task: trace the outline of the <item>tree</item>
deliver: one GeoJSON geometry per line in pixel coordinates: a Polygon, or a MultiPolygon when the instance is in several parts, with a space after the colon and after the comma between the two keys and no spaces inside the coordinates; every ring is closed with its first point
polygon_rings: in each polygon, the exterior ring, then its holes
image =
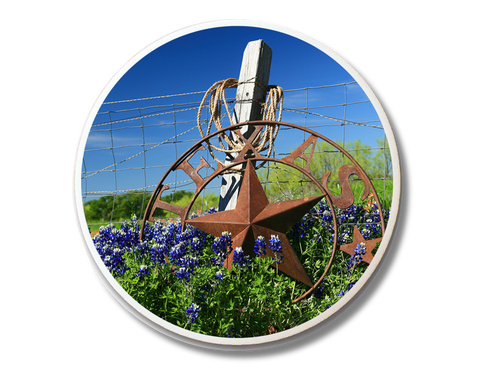
{"type": "MultiPolygon", "coordinates": [[[[98,199],[90,200],[84,204],[84,211],[86,219],[88,223],[102,223],[129,220],[134,213],[140,219],[143,215],[151,195],[140,191],[135,191],[128,193],[115,195],[103,196],[98,199]]],[[[191,213],[195,213],[199,210],[204,211],[212,207],[217,208],[219,197],[212,193],[208,194],[201,194],[195,201],[191,209],[191,213]]],[[[179,190],[161,197],[161,200],[179,206],[185,206],[189,204],[194,195],[194,192],[179,190]]],[[[155,213],[155,217],[160,218],[175,217],[175,215],[165,210],[157,209],[155,213]]]]}
{"type": "Polygon", "coordinates": [[[373,177],[380,178],[392,178],[392,162],[388,140],[384,139],[376,138],[378,149],[375,155],[372,160],[372,171],[373,177]]]}
{"type": "MultiPolygon", "coordinates": [[[[298,198],[304,196],[310,196],[318,193],[318,189],[308,177],[291,167],[278,163],[269,164],[268,169],[263,169],[259,171],[259,177],[265,186],[265,191],[270,200],[278,200],[298,198]]],[[[316,180],[320,180],[325,173],[331,172],[328,181],[328,188],[334,194],[340,194],[341,192],[338,180],[338,171],[344,165],[353,163],[347,157],[334,146],[322,140],[317,140],[310,165],[310,172],[316,180]]],[[[384,177],[385,157],[389,162],[387,168],[392,165],[389,153],[383,153],[383,141],[377,138],[377,143],[382,142],[382,152],[377,151],[373,157],[375,151],[368,145],[363,143],[359,140],[350,141],[345,144],[345,149],[360,165],[370,178],[384,177]]],[[[301,167],[305,166],[305,160],[297,158],[294,163],[301,167]]],[[[307,158],[310,156],[312,148],[311,146],[303,152],[307,158]]],[[[352,177],[351,181],[359,180],[359,177],[352,177]]],[[[336,144],[342,146],[341,142],[337,141],[336,144]]]]}

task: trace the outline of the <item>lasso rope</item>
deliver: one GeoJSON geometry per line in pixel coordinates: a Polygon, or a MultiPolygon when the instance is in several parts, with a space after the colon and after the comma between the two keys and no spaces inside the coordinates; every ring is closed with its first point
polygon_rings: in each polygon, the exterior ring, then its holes
{"type": "MultiPolygon", "coordinates": [[[[237,79],[230,78],[216,82],[207,90],[200,104],[197,115],[197,122],[200,134],[204,138],[209,135],[213,124],[218,131],[223,128],[221,122],[221,115],[222,103],[226,106],[227,112],[231,125],[235,124],[228,108],[225,93],[225,89],[230,88],[237,88],[239,84],[237,79]],[[210,96],[209,106],[210,118],[207,125],[206,133],[203,132],[201,125],[201,111],[209,94],[210,96]]],[[[263,105],[263,120],[276,121],[281,121],[283,105],[283,89],[278,86],[269,86],[266,101],[263,105]],[[278,104],[280,104],[278,120],[276,114],[278,104]]],[[[213,149],[225,153],[238,153],[243,149],[244,144],[233,130],[231,138],[225,133],[218,134],[219,143],[219,147],[212,144],[207,139],[206,143],[209,151],[213,158],[219,163],[225,166],[226,165],[214,155],[213,149]]],[[[255,149],[259,152],[268,148],[268,153],[267,157],[269,157],[272,151],[274,141],[277,135],[279,129],[278,125],[267,125],[259,136],[258,134],[252,143],[255,149]]]]}

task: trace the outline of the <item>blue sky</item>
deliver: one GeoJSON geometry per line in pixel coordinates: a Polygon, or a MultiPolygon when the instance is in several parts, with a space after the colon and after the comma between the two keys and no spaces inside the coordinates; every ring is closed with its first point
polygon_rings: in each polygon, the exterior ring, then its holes
{"type": "Polygon", "coordinates": [[[314,79],[315,85],[348,81],[352,78],[336,63],[321,51],[298,39],[285,34],[270,30],[248,27],[221,27],[196,32],[182,37],[168,43],[151,53],[135,65],[117,84],[105,100],[110,101],[132,98],[206,90],[215,81],[231,77],[238,78],[244,49],[249,41],[263,39],[272,49],[273,55],[270,76],[270,83],[280,85],[285,89],[308,86],[314,79]],[[312,80],[312,70],[316,74],[312,80]]]}
{"type": "MultiPolygon", "coordinates": [[[[273,50],[269,84],[279,85],[286,91],[284,105],[286,109],[307,108],[307,102],[310,111],[335,118],[366,123],[375,127],[364,127],[356,125],[345,125],[345,141],[359,139],[372,146],[376,145],[375,138],[383,138],[383,130],[374,126],[381,126],[376,114],[362,90],[342,67],[325,53],[303,41],[283,33],[266,29],[249,27],[218,27],[192,33],[174,40],[156,49],[136,63],[117,83],[105,99],[105,103],[207,90],[216,81],[231,78],[238,78],[244,50],[249,41],[263,39],[273,50]],[[316,87],[344,83],[352,83],[348,85],[308,90],[308,94],[304,91],[290,91],[307,87],[316,87]],[[349,105],[345,111],[345,92],[349,105]]],[[[196,109],[204,93],[191,95],[109,104],[104,104],[100,107],[87,141],[84,156],[84,170],[87,176],[82,183],[83,192],[100,191],[119,191],[144,188],[157,183],[170,164],[201,137],[195,126],[196,109]],[[143,153],[143,148],[148,149],[184,131],[176,146],[170,142],[143,153]],[[145,118],[149,113],[156,116],[145,118]],[[94,173],[108,167],[104,172],[94,173]]],[[[343,140],[343,128],[339,122],[318,117],[285,111],[282,121],[309,126],[333,140],[343,140]]],[[[276,143],[278,153],[287,152],[292,149],[287,133],[278,136],[276,143]]],[[[227,97],[235,98],[235,90],[230,90],[227,97]]]]}

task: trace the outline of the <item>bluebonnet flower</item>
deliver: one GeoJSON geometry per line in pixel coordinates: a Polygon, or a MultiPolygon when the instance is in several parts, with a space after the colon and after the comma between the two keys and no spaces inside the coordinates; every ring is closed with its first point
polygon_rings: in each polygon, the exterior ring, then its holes
{"type": "Polygon", "coordinates": [[[192,255],[198,256],[201,253],[203,249],[203,244],[199,238],[197,237],[193,237],[190,241],[190,248],[192,255]]]}
{"type": "MultiPolygon", "coordinates": [[[[116,277],[123,275],[127,269],[126,264],[127,252],[140,260],[136,268],[141,264],[140,270],[133,270],[139,278],[144,278],[155,269],[155,266],[171,261],[175,276],[185,283],[194,277],[196,271],[200,272],[197,268],[207,245],[212,245],[212,260],[214,265],[222,265],[227,256],[232,252],[232,243],[230,234],[226,233],[212,242],[213,237],[187,224],[183,233],[180,232],[181,225],[177,222],[164,224],[160,221],[145,226],[144,241],[140,241],[138,220],[134,217],[129,221],[124,221],[118,229],[113,224],[105,225],[93,239],[96,248],[106,267],[116,277]]],[[[360,205],[354,205],[343,210],[331,207],[323,199],[311,212],[303,217],[292,229],[293,237],[303,238],[303,242],[311,225],[315,225],[316,233],[326,239],[330,235],[333,242],[334,227],[333,222],[336,215],[338,223],[338,240],[340,244],[351,242],[352,229],[356,226],[361,232],[365,239],[381,237],[379,206],[373,206],[371,211],[367,211],[360,205]]],[[[195,285],[193,304],[197,306],[190,306],[185,313],[189,318],[191,323],[198,322],[198,315],[202,309],[202,303],[208,293],[219,287],[225,277],[219,269],[215,274],[216,268],[208,274],[209,280],[203,287],[203,282],[195,285]]],[[[342,287],[319,286],[311,295],[326,300],[327,289],[332,298],[330,304],[351,289],[355,283],[348,280],[342,287]]],[[[277,258],[282,255],[282,245],[279,238],[274,239],[273,245],[266,239],[258,237],[255,242],[254,251],[258,256],[265,256],[267,244],[274,253],[276,248],[277,258]]],[[[346,274],[352,279],[356,276],[354,269],[362,260],[366,252],[365,248],[358,244],[354,254],[348,261],[349,270],[346,274]]],[[[233,254],[240,268],[249,267],[250,260],[241,249],[233,254]]],[[[388,221],[390,210],[384,210],[385,223],[388,221]]],[[[233,327],[228,337],[235,337],[235,331],[233,327]]],[[[339,271],[344,278],[345,270],[339,271]]]]}
{"type": "Polygon", "coordinates": [[[281,241],[278,237],[278,235],[271,235],[271,239],[269,241],[269,248],[274,252],[282,253],[282,248],[281,241]]]}
{"type": "Polygon", "coordinates": [[[191,275],[195,275],[195,269],[198,265],[198,259],[193,255],[187,255],[187,248],[188,244],[184,241],[180,241],[180,242],[171,248],[169,255],[170,262],[175,266],[175,276],[177,277],[185,283],[190,282],[191,275]]]}
{"type": "Polygon", "coordinates": [[[122,240],[121,232],[114,227],[113,223],[99,228],[99,233],[93,237],[93,243],[102,260],[112,275],[116,276],[123,275],[127,269],[123,255],[128,249],[127,245],[132,245],[123,243],[122,240]]]}
{"type": "Polygon", "coordinates": [[[348,286],[347,289],[348,290],[350,290],[355,285],[356,281],[351,282],[348,286]]]}
{"type": "Polygon", "coordinates": [[[320,299],[321,296],[324,288],[323,285],[321,285],[317,287],[313,292],[314,297],[318,299],[320,299]]]}
{"type": "Polygon", "coordinates": [[[140,235],[138,219],[134,213],[131,218],[130,222],[126,221],[126,220],[122,222],[120,230],[120,238],[116,238],[119,242],[119,246],[123,248],[126,247],[133,248],[135,244],[139,242],[140,235]]]}
{"type": "Polygon", "coordinates": [[[146,274],[147,276],[150,272],[150,268],[149,267],[145,265],[141,265],[139,271],[135,276],[141,278],[139,279],[143,279],[146,274]]]}
{"type": "Polygon", "coordinates": [[[165,244],[169,249],[175,245],[180,240],[176,237],[181,234],[181,226],[180,229],[178,223],[177,225],[172,222],[168,222],[168,223],[164,228],[163,232],[163,236],[165,243],[165,244]]]}
{"type": "Polygon", "coordinates": [[[262,256],[266,255],[266,245],[267,245],[263,236],[258,236],[254,244],[254,253],[258,256],[262,256]]]}
{"type": "Polygon", "coordinates": [[[348,227],[343,228],[341,233],[340,233],[338,241],[339,241],[339,244],[344,244],[348,243],[351,238],[352,234],[351,232],[351,228],[347,226],[348,227]]]}
{"type": "Polygon", "coordinates": [[[200,254],[205,247],[207,238],[209,235],[201,230],[189,224],[187,224],[185,230],[185,232],[181,234],[179,238],[176,239],[178,240],[182,240],[190,242],[197,237],[198,241],[197,245],[195,248],[195,252],[196,250],[200,254]]]}
{"type": "Polygon", "coordinates": [[[218,212],[217,211],[217,209],[213,207],[212,207],[208,209],[206,213],[206,214],[210,214],[218,212]]]}
{"type": "Polygon", "coordinates": [[[198,310],[199,312],[199,307],[197,304],[193,303],[186,309],[185,314],[188,318],[188,323],[195,323],[199,315],[198,310]]]}
{"type": "Polygon", "coordinates": [[[186,283],[186,282],[190,281],[190,276],[191,276],[188,269],[184,267],[180,267],[179,269],[175,271],[175,276],[186,283]]]}
{"type": "Polygon", "coordinates": [[[169,254],[169,258],[171,263],[176,266],[181,266],[183,263],[183,259],[185,258],[187,249],[187,245],[184,241],[180,241],[179,243],[174,245],[170,250],[169,254]]]}
{"type": "Polygon", "coordinates": [[[365,228],[360,231],[364,239],[370,239],[370,238],[372,234],[372,226],[367,224],[365,228]]]}
{"type": "Polygon", "coordinates": [[[273,258],[277,264],[283,262],[283,256],[278,254],[283,252],[281,240],[278,237],[278,235],[271,235],[271,239],[269,241],[269,247],[274,253],[274,258],[273,258]]]}
{"type": "Polygon", "coordinates": [[[230,330],[227,335],[228,338],[232,337],[233,338],[237,337],[236,336],[236,331],[237,331],[235,326],[232,326],[230,329],[230,330]]]}
{"type": "Polygon", "coordinates": [[[321,212],[321,217],[323,226],[324,225],[330,225],[333,221],[333,215],[329,208],[330,207],[325,207],[321,212]]]}
{"type": "Polygon", "coordinates": [[[367,213],[362,205],[352,204],[352,205],[348,207],[345,209],[339,209],[337,215],[338,216],[339,215],[343,217],[346,223],[352,224],[357,223],[363,221],[363,218],[366,214],[367,213]]]}
{"type": "Polygon", "coordinates": [[[194,255],[187,255],[183,260],[183,265],[189,269],[190,273],[195,274],[195,270],[198,266],[199,268],[199,259],[194,255]]]}
{"type": "Polygon", "coordinates": [[[124,251],[117,247],[113,249],[107,247],[109,246],[104,246],[101,250],[101,257],[105,265],[110,272],[115,276],[123,275],[126,270],[125,262],[123,258],[124,251]]]}
{"type": "Polygon", "coordinates": [[[242,268],[246,267],[251,268],[251,265],[252,261],[248,255],[245,255],[245,253],[242,247],[238,247],[234,250],[233,257],[233,264],[235,264],[239,266],[241,271],[245,270],[242,268]]]}
{"type": "Polygon", "coordinates": [[[343,296],[355,285],[356,281],[355,281],[348,284],[347,289],[341,289],[339,293],[336,294],[336,296],[343,296]]]}
{"type": "Polygon", "coordinates": [[[139,261],[143,259],[145,255],[149,254],[150,252],[150,247],[147,241],[145,240],[140,242],[133,248],[133,250],[134,254],[139,261]]]}
{"type": "Polygon", "coordinates": [[[211,260],[212,264],[219,266],[223,264],[228,255],[232,250],[232,245],[231,234],[227,232],[223,232],[220,238],[216,237],[213,242],[212,249],[216,257],[211,260]]]}
{"type": "Polygon", "coordinates": [[[309,232],[314,225],[315,225],[317,221],[315,215],[316,217],[316,210],[317,209],[313,208],[307,214],[302,217],[302,219],[297,222],[291,229],[292,235],[297,238],[303,238],[305,234],[309,232]]]}
{"type": "Polygon", "coordinates": [[[147,224],[144,229],[144,239],[148,241],[154,241],[157,243],[163,243],[164,241],[163,236],[164,228],[163,224],[161,220],[156,220],[154,224],[153,225],[147,222],[147,224]]]}
{"type": "Polygon", "coordinates": [[[328,205],[324,204],[321,204],[319,209],[318,210],[318,215],[321,220],[321,224],[323,228],[325,228],[330,235],[329,239],[330,243],[334,241],[334,234],[335,232],[333,224],[333,215],[328,205]]]}
{"type": "Polygon", "coordinates": [[[158,244],[152,241],[152,242],[149,248],[150,258],[151,262],[155,265],[160,265],[165,264],[166,260],[165,259],[166,253],[167,255],[168,250],[164,244],[158,244]]]}
{"type": "MultiPolygon", "coordinates": [[[[373,239],[381,236],[380,216],[377,209],[375,214],[366,214],[364,218],[365,228],[361,230],[362,236],[366,239],[373,239]]],[[[384,211],[384,216],[386,223],[388,219],[388,214],[384,211]]]]}
{"type": "Polygon", "coordinates": [[[354,256],[355,256],[359,263],[362,259],[362,255],[365,255],[366,253],[366,244],[362,242],[358,244],[357,245],[354,250],[355,252],[354,256]]]}
{"type": "Polygon", "coordinates": [[[347,262],[348,268],[347,274],[351,274],[356,265],[358,265],[362,260],[362,256],[366,254],[366,244],[362,242],[358,244],[357,245],[354,250],[354,253],[347,262]]]}

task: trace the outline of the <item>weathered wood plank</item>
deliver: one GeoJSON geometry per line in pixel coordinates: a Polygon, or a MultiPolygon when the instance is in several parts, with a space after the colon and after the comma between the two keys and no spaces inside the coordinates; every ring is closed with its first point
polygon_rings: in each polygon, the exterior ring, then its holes
{"type": "MultiPolygon", "coordinates": [[[[256,40],[248,43],[243,55],[242,64],[239,77],[239,84],[237,88],[235,105],[233,117],[234,123],[238,123],[262,119],[261,103],[265,101],[269,79],[272,56],[272,49],[262,40],[256,40]]],[[[237,197],[241,182],[240,175],[230,174],[223,176],[220,196],[219,211],[233,209],[236,205],[237,197]]],[[[244,127],[241,131],[244,136],[248,138],[254,127],[244,127]]],[[[225,156],[227,165],[235,156],[228,154],[225,156]]]]}

